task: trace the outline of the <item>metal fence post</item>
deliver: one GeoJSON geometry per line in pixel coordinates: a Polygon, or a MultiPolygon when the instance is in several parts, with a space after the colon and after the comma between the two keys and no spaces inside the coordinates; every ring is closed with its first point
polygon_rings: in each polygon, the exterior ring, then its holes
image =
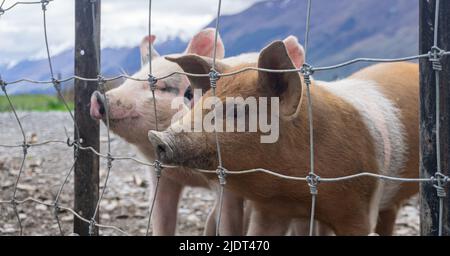
{"type": "MultiPolygon", "coordinates": [[[[94,4],[89,0],[77,0],[75,3],[75,75],[78,76],[96,79],[99,72],[98,64],[100,50],[95,48],[101,44],[93,40],[100,40],[100,0],[96,0],[94,4]],[[93,19],[93,6],[94,8],[95,25],[93,19]]],[[[75,167],[74,187],[75,195],[74,209],[83,217],[90,220],[94,213],[99,196],[99,157],[90,150],[80,150],[78,158],[75,167]]],[[[99,152],[99,124],[91,118],[89,114],[90,97],[97,88],[97,82],[88,82],[75,79],[75,120],[78,125],[83,147],[92,147],[99,152]]],[[[74,232],[80,235],[89,235],[89,223],[84,222],[78,218],[74,218],[74,232]]],[[[95,228],[94,234],[98,234],[97,228],[95,228]]],[[[98,213],[96,217],[96,222],[98,222],[98,213]]]]}
{"type": "MultiPolygon", "coordinates": [[[[434,176],[437,170],[436,133],[436,80],[435,72],[429,59],[424,58],[420,60],[420,144],[421,152],[420,173],[421,177],[430,177],[434,176]]],[[[419,37],[420,53],[423,54],[429,52],[434,44],[435,15],[438,15],[438,29],[437,46],[444,50],[450,50],[450,1],[445,0],[440,2],[439,14],[435,12],[436,0],[420,0],[420,33],[419,37]]],[[[441,172],[448,177],[450,173],[449,169],[450,145],[450,59],[448,56],[443,56],[440,61],[442,65],[442,70],[439,74],[439,95],[440,127],[439,131],[440,143],[441,172]]],[[[439,235],[439,199],[436,189],[431,182],[421,183],[420,190],[420,205],[421,235],[439,235]]],[[[450,235],[450,217],[449,213],[450,199],[448,195],[443,200],[442,235],[450,235]]]]}

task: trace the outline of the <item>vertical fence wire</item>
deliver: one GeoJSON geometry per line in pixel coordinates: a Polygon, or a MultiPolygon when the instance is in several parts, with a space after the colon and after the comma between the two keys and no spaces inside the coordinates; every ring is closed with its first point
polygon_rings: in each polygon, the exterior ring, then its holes
{"type": "Polygon", "coordinates": [[[443,232],[443,211],[444,199],[446,196],[443,187],[441,163],[441,152],[440,129],[440,72],[442,69],[440,62],[440,58],[439,54],[441,53],[438,47],[438,38],[440,10],[440,0],[436,0],[435,5],[435,13],[434,26],[433,45],[431,53],[432,63],[435,76],[435,94],[436,101],[435,112],[436,126],[435,130],[436,142],[436,159],[437,169],[435,174],[436,180],[436,184],[434,185],[437,191],[437,196],[439,197],[438,228],[438,236],[442,236],[443,232]]]}
{"type": "Polygon", "coordinates": [[[313,115],[313,110],[312,99],[310,90],[311,84],[310,76],[312,75],[311,67],[307,63],[307,57],[309,40],[310,26],[311,13],[312,5],[312,1],[308,0],[307,5],[306,23],[305,38],[305,64],[304,64],[301,72],[304,77],[306,88],[308,104],[308,117],[309,129],[310,163],[310,170],[307,182],[310,188],[311,198],[310,220],[309,225],[309,236],[312,236],[314,231],[316,198],[318,192],[317,187],[318,183],[314,168],[314,138],[313,115]]]}
{"type": "MultiPolygon", "coordinates": [[[[217,209],[216,224],[216,236],[220,236],[220,230],[222,214],[223,206],[224,189],[226,182],[226,170],[223,166],[221,151],[220,143],[217,128],[218,128],[217,124],[221,124],[221,122],[217,122],[217,113],[214,103],[212,111],[214,111],[214,119],[215,127],[214,132],[217,155],[218,165],[217,172],[219,183],[218,203],[219,209],[217,209]]],[[[212,91],[213,98],[216,94],[217,81],[220,77],[216,69],[217,48],[219,29],[221,10],[221,5],[222,1],[218,0],[217,7],[217,13],[215,27],[215,32],[213,50],[213,58],[212,67],[209,74],[210,84],[212,91]]]]}
{"type": "MultiPolygon", "coordinates": [[[[154,112],[155,124],[155,130],[157,131],[159,130],[158,119],[157,104],[157,100],[155,96],[155,91],[157,87],[157,79],[153,76],[152,63],[153,58],[152,54],[153,50],[152,30],[152,0],[149,0],[148,7],[148,52],[149,68],[148,79],[149,87],[151,91],[152,95],[154,112]]],[[[153,169],[155,173],[156,178],[156,182],[153,193],[149,193],[152,195],[151,201],[149,206],[148,217],[146,232],[146,236],[148,237],[151,223],[152,216],[158,192],[160,180],[162,173],[162,166],[159,160],[159,156],[156,154],[157,159],[155,162],[153,169]]]]}

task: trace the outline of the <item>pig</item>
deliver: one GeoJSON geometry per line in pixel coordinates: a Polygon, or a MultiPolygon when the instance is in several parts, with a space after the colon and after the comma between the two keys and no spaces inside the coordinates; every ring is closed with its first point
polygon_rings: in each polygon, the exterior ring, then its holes
{"type": "MultiPolygon", "coordinates": [[[[363,69],[342,80],[331,82],[319,81],[311,78],[311,92],[315,146],[315,173],[321,177],[338,177],[356,174],[364,171],[379,174],[415,179],[419,167],[418,128],[418,97],[419,77],[417,64],[403,62],[390,64],[378,64],[363,69]]],[[[280,73],[254,72],[247,71],[233,76],[221,77],[217,82],[215,109],[225,109],[226,97],[251,97],[277,99],[279,104],[270,104],[271,121],[279,121],[279,133],[277,139],[268,143],[260,143],[264,132],[216,132],[220,143],[223,166],[231,172],[260,168],[271,170],[287,176],[306,177],[309,173],[309,139],[308,102],[304,77],[297,72],[280,73]]],[[[366,235],[373,232],[383,235],[392,235],[397,212],[402,203],[418,191],[417,183],[404,183],[388,182],[370,177],[362,177],[351,180],[319,184],[318,189],[315,219],[331,228],[336,235],[366,235]]],[[[286,225],[295,218],[308,219],[310,215],[311,199],[308,183],[279,178],[260,172],[226,176],[228,190],[252,202],[252,211],[248,235],[284,235],[286,225]]],[[[190,111],[164,131],[149,131],[148,135],[157,155],[164,163],[180,165],[189,168],[216,170],[218,163],[214,132],[209,131],[195,132],[190,130],[198,120],[194,117],[194,113],[211,114],[211,108],[203,106],[212,95],[208,78],[189,77],[192,87],[202,90],[204,94],[190,111]]],[[[262,50],[256,63],[231,67],[217,60],[216,70],[222,74],[248,67],[283,70],[296,68],[283,41],[275,41],[262,50]]],[[[212,60],[198,55],[188,55],[167,59],[179,65],[184,70],[191,73],[207,73],[211,68],[212,60]]],[[[216,112],[217,117],[237,118],[234,111],[216,112]]],[[[203,174],[208,180],[217,181],[216,175],[203,174]]],[[[243,117],[248,119],[258,113],[250,113],[243,117]]],[[[219,124],[214,124],[217,129],[222,128],[219,124]]]]}
{"type": "MultiPolygon", "coordinates": [[[[155,114],[152,95],[148,82],[139,82],[132,80],[126,80],[122,85],[105,93],[108,106],[110,127],[111,131],[118,135],[137,148],[138,152],[151,163],[156,159],[153,148],[146,138],[148,129],[156,129],[155,114]]],[[[178,204],[183,187],[188,186],[210,188],[210,184],[203,176],[183,168],[164,170],[160,179],[158,195],[155,202],[152,220],[154,235],[175,235],[178,204]]],[[[171,102],[174,98],[182,96],[188,87],[189,82],[186,76],[177,74],[166,79],[157,81],[155,93],[158,122],[158,130],[167,128],[176,109],[171,109],[171,102]]],[[[151,54],[152,60],[152,72],[155,77],[160,77],[178,71],[183,71],[180,67],[160,56],[153,47],[149,49],[148,44],[154,42],[156,36],[152,35],[144,37],[140,47],[142,68],[132,77],[142,79],[147,79],[149,70],[148,63],[151,54]]],[[[212,57],[215,33],[214,29],[208,28],[201,31],[191,39],[184,53],[172,55],[195,54],[212,57]]],[[[106,121],[105,108],[101,93],[95,92],[91,98],[90,113],[93,119],[106,121]]],[[[242,200],[233,198],[232,193],[228,193],[224,203],[232,205],[232,209],[237,209],[235,213],[224,214],[225,224],[228,216],[235,218],[232,214],[238,214],[237,219],[243,219],[239,212],[242,207],[242,200]]],[[[219,35],[216,55],[218,59],[224,58],[224,45],[219,35]]],[[[233,225],[229,228],[229,233],[238,234],[242,233],[239,221],[232,221],[233,225]]],[[[157,179],[153,171],[150,176],[152,187],[156,186],[157,179]]],[[[214,223],[216,215],[211,214],[208,219],[210,223],[214,223]]],[[[150,200],[154,197],[152,188],[150,200]]],[[[213,233],[215,230],[209,231],[207,227],[207,233],[213,233]]],[[[209,228],[214,228],[214,225],[209,225],[209,228]]]]}
{"type": "MultiPolygon", "coordinates": [[[[298,41],[297,37],[290,35],[283,40],[289,55],[296,68],[300,68],[303,63],[304,55],[304,48],[298,41]]],[[[308,234],[309,228],[309,221],[301,219],[297,219],[288,224],[288,222],[279,224],[279,228],[285,228],[285,233],[293,235],[304,235],[308,234]]],[[[241,65],[244,63],[254,63],[257,59],[260,53],[254,52],[250,53],[247,53],[232,57],[229,57],[221,60],[222,65],[232,66],[241,65]]],[[[316,222],[315,227],[314,234],[319,235],[329,235],[333,233],[327,226],[316,222]]],[[[248,202],[244,210],[244,232],[248,229],[252,208],[251,204],[248,202]]],[[[215,216],[218,206],[216,204],[213,211],[215,216]]],[[[213,226],[216,224],[210,221],[207,225],[213,226]]],[[[193,104],[193,100],[191,97],[189,105],[193,104]]],[[[188,87],[189,93],[192,93],[192,89],[188,87]]],[[[209,228],[212,232],[216,228],[209,228]]],[[[228,209],[227,204],[223,208],[228,209]]],[[[212,235],[215,233],[210,233],[207,235],[212,235]]],[[[217,204],[220,201],[216,201],[217,204]]]]}

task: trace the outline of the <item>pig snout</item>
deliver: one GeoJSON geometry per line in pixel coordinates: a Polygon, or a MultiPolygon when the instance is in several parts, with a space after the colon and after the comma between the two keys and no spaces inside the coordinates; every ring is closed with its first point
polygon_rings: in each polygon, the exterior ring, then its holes
{"type": "Polygon", "coordinates": [[[167,133],[168,132],[149,131],[148,136],[149,139],[151,143],[154,148],[155,152],[160,160],[164,163],[174,163],[174,153],[173,148],[171,144],[172,144],[167,133]]]}
{"type": "Polygon", "coordinates": [[[96,91],[92,94],[90,104],[90,114],[93,119],[102,119],[105,113],[104,98],[102,94],[98,91],[96,91]]]}

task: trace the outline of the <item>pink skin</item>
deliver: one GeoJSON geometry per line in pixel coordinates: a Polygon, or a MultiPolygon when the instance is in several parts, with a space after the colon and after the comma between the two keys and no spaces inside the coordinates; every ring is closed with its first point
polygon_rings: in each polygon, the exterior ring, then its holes
{"type": "Polygon", "coordinates": [[[91,97],[90,104],[90,116],[95,119],[99,120],[102,119],[102,114],[100,114],[100,105],[96,98],[95,97],[91,97]]]}

